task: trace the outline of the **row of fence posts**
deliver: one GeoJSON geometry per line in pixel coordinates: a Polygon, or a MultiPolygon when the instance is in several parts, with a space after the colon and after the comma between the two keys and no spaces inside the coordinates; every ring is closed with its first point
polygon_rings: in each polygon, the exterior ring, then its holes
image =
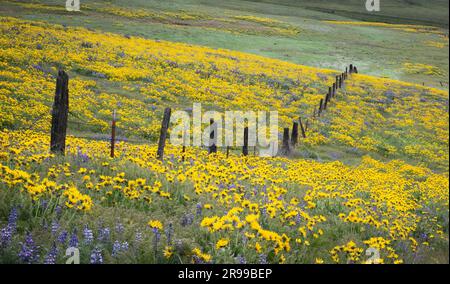
{"type": "MultiPolygon", "coordinates": [[[[69,77],[65,71],[60,70],[57,75],[55,96],[52,111],[52,119],[50,148],[51,152],[64,155],[65,151],[65,145],[69,107],[69,77]]],[[[298,138],[299,134],[305,139],[309,124],[309,120],[303,122],[300,116],[297,121],[293,122],[291,138],[289,128],[284,128],[282,140],[281,155],[288,155],[291,151],[291,147],[295,147],[298,143],[298,138]]],[[[342,88],[349,74],[358,73],[356,66],[350,64],[349,68],[346,67],[345,72],[336,77],[336,82],[330,87],[324,99],[320,99],[318,110],[313,110],[313,118],[320,117],[325,109],[326,110],[331,99],[336,97],[337,89],[342,88]]],[[[161,127],[156,156],[162,162],[164,158],[164,150],[169,128],[171,112],[171,108],[167,107],[164,111],[161,127]]],[[[116,125],[116,111],[114,110],[112,114],[110,148],[110,157],[115,157],[116,125]]],[[[208,153],[212,154],[217,152],[217,146],[215,142],[217,129],[212,118],[210,121],[210,139],[212,142],[208,149],[208,153]]],[[[242,156],[248,156],[249,152],[248,138],[249,132],[248,127],[244,127],[244,133],[242,151],[242,156]]],[[[182,159],[184,162],[186,149],[185,143],[183,143],[182,152],[182,159]]],[[[230,146],[226,146],[226,156],[229,157],[230,150],[230,146]]],[[[256,156],[256,145],[253,152],[256,156]]]]}
{"type": "MultiPolygon", "coordinates": [[[[350,63],[350,66],[345,68],[345,71],[339,75],[336,76],[336,81],[328,89],[328,91],[324,98],[320,98],[318,109],[314,109],[313,112],[312,118],[315,119],[321,116],[325,110],[329,107],[329,104],[332,98],[335,98],[337,94],[337,90],[343,88],[345,80],[347,79],[349,74],[358,73],[357,67],[350,63]]],[[[291,153],[291,149],[295,147],[298,143],[298,138],[299,134],[298,129],[300,125],[300,128],[302,139],[307,137],[306,133],[308,129],[310,120],[306,119],[304,124],[301,117],[298,117],[298,122],[294,119],[292,127],[291,137],[289,137],[289,128],[284,128],[283,133],[281,153],[283,155],[288,155],[291,153]]]]}

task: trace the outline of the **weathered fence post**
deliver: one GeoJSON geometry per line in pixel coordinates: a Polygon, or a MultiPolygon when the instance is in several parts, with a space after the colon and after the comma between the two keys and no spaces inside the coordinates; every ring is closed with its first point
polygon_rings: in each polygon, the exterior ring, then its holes
{"type": "Polygon", "coordinates": [[[323,100],[321,97],[319,105],[318,116],[320,117],[321,114],[323,109],[323,100]]]}
{"type": "Polygon", "coordinates": [[[215,124],[213,119],[210,119],[210,131],[209,154],[218,152],[217,151],[216,140],[217,125],[215,124]]]}
{"type": "Polygon", "coordinates": [[[284,155],[288,155],[290,153],[289,138],[289,128],[284,128],[283,136],[282,147],[282,154],[284,155]]]}
{"type": "Polygon", "coordinates": [[[165,143],[167,136],[170,120],[171,112],[171,108],[166,108],[164,112],[164,114],[161,127],[160,135],[157,152],[157,159],[161,161],[163,161],[165,143]]]}
{"type": "Polygon", "coordinates": [[[354,73],[357,74],[358,74],[358,71],[356,66],[354,66],[354,73]]]}
{"type": "Polygon", "coordinates": [[[245,127],[244,130],[244,144],[242,150],[242,154],[245,156],[249,155],[248,154],[248,127],[245,127]]]}
{"type": "Polygon", "coordinates": [[[299,121],[300,126],[302,137],[305,138],[306,138],[306,131],[303,125],[301,117],[300,116],[299,121]]]}
{"type": "Polygon", "coordinates": [[[183,139],[182,154],[182,160],[184,163],[185,159],[186,145],[186,132],[187,131],[183,130],[183,139]]]}
{"type": "Polygon", "coordinates": [[[297,122],[293,122],[292,132],[291,137],[291,143],[293,146],[297,146],[296,145],[298,141],[298,124],[297,122]]]}
{"type": "Polygon", "coordinates": [[[350,64],[349,69],[349,73],[352,74],[353,72],[353,64],[350,64]]]}
{"type": "Polygon", "coordinates": [[[69,78],[66,72],[62,70],[59,70],[57,79],[56,84],[56,88],[53,106],[52,109],[52,118],[51,133],[50,150],[54,153],[65,154],[65,147],[68,116],[69,106],[69,90],[68,88],[69,78]]]}
{"type": "Polygon", "coordinates": [[[226,148],[226,156],[228,159],[229,155],[229,151],[230,147],[228,145],[226,148]]]}
{"type": "Polygon", "coordinates": [[[331,97],[335,97],[336,95],[336,83],[333,83],[332,89],[332,93],[331,97]]]}
{"type": "Polygon", "coordinates": [[[111,146],[110,157],[113,158],[114,158],[115,154],[115,149],[116,125],[116,112],[117,111],[113,110],[113,113],[111,125],[111,146]]]}
{"type": "Polygon", "coordinates": [[[323,110],[326,110],[327,109],[328,99],[329,93],[327,93],[325,97],[325,99],[323,105],[323,110]]]}

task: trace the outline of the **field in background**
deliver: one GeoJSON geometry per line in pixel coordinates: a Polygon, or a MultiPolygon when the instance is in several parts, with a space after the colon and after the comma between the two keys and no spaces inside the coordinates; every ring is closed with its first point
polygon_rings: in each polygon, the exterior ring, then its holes
{"type": "Polygon", "coordinates": [[[266,1],[194,1],[137,1],[82,1],[82,12],[75,15],[66,11],[59,1],[2,1],[0,15],[13,15],[27,19],[40,20],[75,26],[82,26],[109,32],[140,36],[152,39],[162,39],[241,51],[311,66],[334,69],[340,69],[350,63],[356,64],[367,74],[392,78],[447,89],[448,83],[448,1],[383,1],[381,12],[375,17],[365,11],[362,1],[349,1],[345,4],[329,1],[282,1],[277,4],[266,1]],[[327,21],[362,21],[362,20],[438,27],[438,32],[427,29],[415,29],[401,30],[390,27],[347,25],[335,25],[327,21]]]}

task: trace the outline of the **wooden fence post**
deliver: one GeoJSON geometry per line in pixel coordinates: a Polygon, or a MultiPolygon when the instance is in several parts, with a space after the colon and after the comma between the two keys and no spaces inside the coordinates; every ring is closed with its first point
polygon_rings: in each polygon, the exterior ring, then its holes
{"type": "Polygon", "coordinates": [[[53,106],[52,109],[52,116],[51,135],[50,148],[51,152],[60,154],[64,155],[65,153],[66,136],[68,116],[69,106],[69,90],[68,88],[69,78],[66,72],[62,70],[59,70],[57,79],[56,84],[56,88],[53,106]]]}
{"type": "Polygon", "coordinates": [[[306,138],[306,131],[303,125],[301,117],[300,116],[299,121],[300,126],[302,137],[305,138],[306,138]]]}
{"type": "Polygon", "coordinates": [[[297,122],[293,122],[292,132],[291,137],[291,143],[293,146],[297,146],[296,145],[298,141],[298,124],[297,122]]]}
{"type": "Polygon", "coordinates": [[[332,89],[332,93],[331,97],[335,97],[336,95],[336,83],[333,83],[332,89]]]}
{"type": "Polygon", "coordinates": [[[320,117],[321,114],[323,109],[323,99],[321,98],[320,100],[318,113],[318,117],[320,117]]]}
{"type": "Polygon", "coordinates": [[[184,163],[185,159],[186,145],[186,132],[184,128],[183,133],[183,139],[182,154],[182,160],[184,163]]]}
{"type": "Polygon", "coordinates": [[[353,72],[353,64],[350,64],[349,69],[349,73],[352,74],[353,72]]]}
{"type": "Polygon", "coordinates": [[[325,97],[325,99],[323,105],[323,110],[326,110],[327,109],[328,99],[329,93],[327,93],[325,97]]]}
{"type": "Polygon", "coordinates": [[[282,154],[284,155],[288,155],[290,153],[289,138],[289,128],[284,128],[283,136],[282,147],[282,154]]]}
{"type": "Polygon", "coordinates": [[[163,161],[165,143],[167,136],[170,120],[171,112],[171,108],[166,108],[164,112],[164,114],[161,127],[160,135],[157,152],[157,159],[161,161],[163,161]]]}
{"type": "Polygon", "coordinates": [[[248,127],[245,127],[244,130],[244,144],[242,150],[242,154],[245,156],[249,155],[248,154],[248,127]]]}
{"type": "Polygon", "coordinates": [[[358,74],[358,71],[356,66],[354,66],[354,73],[357,74],[358,74]]]}
{"type": "Polygon", "coordinates": [[[210,142],[209,149],[209,154],[218,152],[217,151],[216,140],[217,134],[216,136],[217,129],[217,125],[215,124],[213,119],[210,119],[210,139],[209,144],[210,142]]]}
{"type": "Polygon", "coordinates": [[[226,156],[228,159],[229,155],[229,152],[230,146],[227,146],[226,149],[226,156]]]}
{"type": "Polygon", "coordinates": [[[115,149],[116,125],[116,110],[113,110],[113,114],[111,126],[111,146],[110,157],[113,158],[114,158],[115,154],[115,149]]]}

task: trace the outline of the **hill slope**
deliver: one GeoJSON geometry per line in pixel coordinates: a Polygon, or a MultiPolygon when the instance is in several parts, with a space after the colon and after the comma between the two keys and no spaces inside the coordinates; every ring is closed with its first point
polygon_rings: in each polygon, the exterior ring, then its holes
{"type": "Polygon", "coordinates": [[[397,1],[388,7],[388,1],[383,1],[384,8],[373,20],[368,13],[353,13],[364,9],[364,1],[312,1],[288,1],[276,3],[266,3],[236,0],[230,1],[199,1],[195,0],[145,1],[140,0],[120,1],[81,1],[81,13],[66,12],[61,1],[51,0],[29,1],[2,1],[0,8],[0,15],[18,17],[33,20],[43,20],[64,25],[79,26],[104,31],[138,36],[151,39],[160,39],[241,51],[305,65],[323,68],[338,69],[351,62],[364,69],[365,74],[387,77],[444,89],[448,89],[448,28],[444,27],[446,19],[448,25],[448,2],[434,1],[424,1],[410,9],[411,4],[419,1],[397,1]],[[405,23],[413,25],[406,28],[399,28],[395,25],[335,25],[332,21],[347,23],[351,21],[371,21],[401,24],[405,21],[392,21],[381,16],[387,15],[417,19],[405,23]],[[422,22],[426,20],[442,23],[442,25],[427,27],[434,24],[422,22]],[[345,11],[344,16],[337,12],[339,7],[345,11]],[[409,68],[412,63],[415,67],[409,68]]]}

